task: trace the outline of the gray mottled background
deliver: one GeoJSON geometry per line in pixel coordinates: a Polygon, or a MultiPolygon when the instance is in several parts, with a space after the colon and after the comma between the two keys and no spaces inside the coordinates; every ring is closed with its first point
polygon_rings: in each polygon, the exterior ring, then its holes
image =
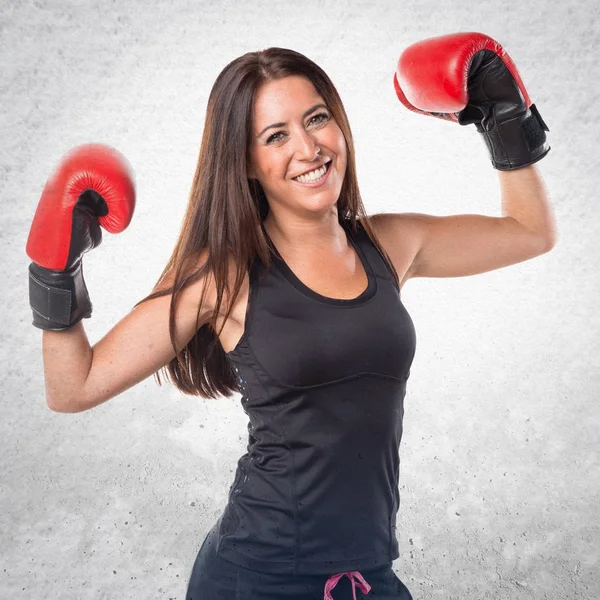
{"type": "Polygon", "coordinates": [[[360,183],[367,211],[501,215],[498,179],[476,130],[409,113],[396,99],[391,79],[400,50],[419,39],[460,31],[480,31],[497,39],[514,58],[531,96],[550,128],[551,153],[538,165],[550,193],[558,225],[559,243],[550,253],[517,265],[468,278],[410,280],[402,294],[417,329],[417,351],[407,392],[398,525],[401,556],[393,566],[417,599],[599,599],[598,429],[600,380],[598,240],[598,152],[599,10],[594,0],[524,3],[438,1],[330,2],[133,1],[3,0],[0,12],[0,179],[1,321],[5,327],[0,344],[0,598],[13,599],[182,598],[197,549],[226,503],[237,459],[246,451],[248,421],[237,396],[211,402],[184,396],[168,385],[159,388],[151,378],[95,410],[73,415],[53,413],[45,405],[40,331],[32,327],[28,303],[26,238],[44,182],[63,154],[75,145],[93,141],[113,145],[126,155],[136,172],[138,203],[132,226],[85,257],[85,272],[96,312],[84,325],[94,344],[153,287],[175,242],[191,185],[210,88],[222,67],[242,53],[275,45],[293,48],[311,57],[330,74],[344,101],[355,134],[360,183]]]}

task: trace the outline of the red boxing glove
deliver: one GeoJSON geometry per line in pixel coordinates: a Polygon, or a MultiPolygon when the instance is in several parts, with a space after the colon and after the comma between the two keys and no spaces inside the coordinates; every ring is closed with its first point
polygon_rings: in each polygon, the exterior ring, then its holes
{"type": "Polygon", "coordinates": [[[550,149],[544,132],[549,130],[530,98],[513,61],[498,43],[484,34],[470,32],[453,34],[424,40],[408,47],[400,56],[394,79],[394,87],[399,100],[412,111],[465,125],[474,123],[485,141],[494,168],[501,170],[512,170],[535,163],[545,156],[550,149]]]}
{"type": "Polygon", "coordinates": [[[81,260],[84,253],[100,245],[102,238],[100,226],[112,233],[120,233],[130,224],[135,205],[135,191],[132,172],[125,158],[113,148],[97,144],[88,144],[76,148],[67,154],[45,186],[33,220],[26,246],[26,253],[32,261],[29,268],[30,305],[33,311],[33,325],[41,329],[52,330],[67,329],[82,319],[91,317],[92,307],[83,277],[81,260]]]}

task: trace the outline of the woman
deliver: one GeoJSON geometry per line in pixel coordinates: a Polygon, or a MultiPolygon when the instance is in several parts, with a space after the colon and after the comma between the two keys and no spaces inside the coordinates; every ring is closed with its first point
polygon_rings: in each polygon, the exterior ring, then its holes
{"type": "MultiPolygon", "coordinates": [[[[185,598],[209,600],[308,599],[363,597],[410,599],[410,593],[391,568],[399,554],[394,522],[398,508],[398,448],[402,432],[403,401],[415,349],[415,330],[398,294],[407,280],[414,277],[458,277],[492,270],[542,254],[553,246],[553,227],[541,180],[533,165],[500,172],[505,218],[470,215],[439,217],[408,213],[367,216],[359,194],[352,137],[342,102],[327,75],[311,60],[291,50],[272,48],[235,59],[220,73],[211,92],[197,169],[180,237],[153,293],[142,301],[91,349],[80,320],[92,314],[81,272],[81,254],[100,243],[97,223],[110,214],[122,215],[114,232],[126,227],[133,210],[133,193],[127,186],[129,173],[96,148],[76,158],[70,170],[102,164],[121,191],[115,195],[99,180],[94,193],[80,189],[57,219],[73,219],[73,227],[62,227],[69,256],[58,266],[35,249],[55,233],[41,232],[37,212],[28,244],[34,324],[44,330],[43,345],[48,406],[59,412],[80,412],[106,401],[154,373],[161,369],[182,392],[210,398],[241,391],[243,407],[250,419],[248,452],[240,459],[226,508],[200,547],[185,598]],[[68,309],[50,309],[44,290],[61,288],[72,294],[68,309]]],[[[399,99],[409,104],[396,81],[399,99]]],[[[40,205],[57,201],[43,197],[40,205]]]]}

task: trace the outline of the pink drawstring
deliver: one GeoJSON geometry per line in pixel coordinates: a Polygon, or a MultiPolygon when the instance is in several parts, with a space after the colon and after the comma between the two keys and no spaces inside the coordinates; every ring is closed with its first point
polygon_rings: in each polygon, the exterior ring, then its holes
{"type": "Polygon", "coordinates": [[[324,600],[333,600],[330,591],[335,587],[342,576],[346,575],[351,580],[352,584],[353,600],[356,600],[356,591],[355,586],[358,585],[365,595],[371,590],[371,586],[366,581],[359,571],[353,571],[351,572],[346,572],[333,575],[326,581],[324,592],[324,600]],[[358,581],[353,580],[355,576],[358,581]]]}

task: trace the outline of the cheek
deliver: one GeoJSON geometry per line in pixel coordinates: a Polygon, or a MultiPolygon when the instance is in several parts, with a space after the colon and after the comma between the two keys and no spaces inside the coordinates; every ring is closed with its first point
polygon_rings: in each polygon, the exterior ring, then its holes
{"type": "Polygon", "coordinates": [[[347,163],[347,147],[346,142],[344,137],[341,133],[337,139],[337,153],[339,162],[341,167],[345,167],[347,163]]]}
{"type": "Polygon", "coordinates": [[[263,173],[268,185],[275,186],[279,185],[284,178],[287,172],[287,162],[281,156],[273,155],[268,158],[263,165],[263,173]]]}
{"type": "Polygon", "coordinates": [[[257,152],[254,156],[255,171],[261,184],[268,187],[271,179],[277,175],[280,169],[279,162],[276,157],[272,153],[264,152],[257,152]]]}
{"type": "Polygon", "coordinates": [[[343,134],[340,128],[336,126],[334,132],[332,132],[332,139],[333,145],[340,160],[345,164],[347,155],[347,147],[345,139],[343,134]]]}

